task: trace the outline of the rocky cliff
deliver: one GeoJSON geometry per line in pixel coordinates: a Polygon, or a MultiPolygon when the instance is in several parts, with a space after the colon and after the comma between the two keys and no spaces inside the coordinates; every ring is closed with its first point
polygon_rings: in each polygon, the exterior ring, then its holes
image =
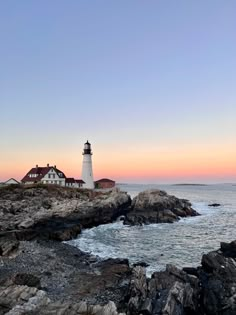
{"type": "Polygon", "coordinates": [[[65,240],[73,238],[80,232],[81,228],[86,228],[102,224],[111,222],[121,215],[126,213],[131,203],[129,195],[116,189],[108,191],[96,191],[81,189],[72,189],[49,185],[34,185],[32,186],[9,186],[0,188],[0,235],[6,234],[6,231],[14,232],[17,239],[28,239],[39,238],[65,240]]]}
{"type": "Polygon", "coordinates": [[[199,215],[196,211],[192,209],[191,203],[184,199],[180,199],[174,196],[168,195],[166,192],[158,190],[150,190],[142,192],[134,198],[131,205],[131,199],[129,195],[116,189],[108,191],[102,191],[79,189],[72,189],[49,185],[35,185],[31,186],[9,186],[0,188],[0,235],[6,234],[7,230],[10,234],[14,234],[18,240],[26,240],[38,238],[61,240],[68,240],[79,234],[82,228],[87,228],[111,222],[121,215],[125,215],[124,224],[172,223],[182,217],[199,215]]]}

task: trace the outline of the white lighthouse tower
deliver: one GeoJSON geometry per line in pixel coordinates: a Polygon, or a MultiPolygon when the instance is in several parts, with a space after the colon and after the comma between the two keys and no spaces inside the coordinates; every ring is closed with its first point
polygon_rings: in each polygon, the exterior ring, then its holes
{"type": "Polygon", "coordinates": [[[86,183],[82,186],[90,189],[94,189],[93,171],[92,168],[92,157],[91,144],[87,141],[84,145],[83,155],[82,174],[82,180],[86,183]]]}

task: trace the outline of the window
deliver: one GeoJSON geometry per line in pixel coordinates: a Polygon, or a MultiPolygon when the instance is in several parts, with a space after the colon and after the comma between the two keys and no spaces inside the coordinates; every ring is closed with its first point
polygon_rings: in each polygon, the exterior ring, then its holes
{"type": "Polygon", "coordinates": [[[48,174],[48,178],[51,178],[51,174],[48,174]]]}
{"type": "Polygon", "coordinates": [[[55,174],[52,175],[55,180],[55,174]]]}

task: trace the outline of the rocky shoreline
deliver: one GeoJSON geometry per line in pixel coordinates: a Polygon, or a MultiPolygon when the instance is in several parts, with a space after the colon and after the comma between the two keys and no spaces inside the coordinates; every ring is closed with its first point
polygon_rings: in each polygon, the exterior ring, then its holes
{"type": "Polygon", "coordinates": [[[151,278],[146,277],[145,267],[140,265],[130,266],[128,260],[122,259],[110,259],[103,261],[82,252],[76,248],[64,244],[60,242],[39,240],[37,241],[21,241],[17,251],[13,255],[1,257],[0,278],[0,314],[14,315],[19,314],[102,314],[177,314],[217,314],[234,315],[236,310],[236,260],[236,241],[228,244],[222,243],[220,249],[202,256],[201,266],[195,268],[185,268],[181,270],[172,265],[167,265],[165,271],[153,273],[151,278]]]}
{"type": "Polygon", "coordinates": [[[201,265],[196,268],[185,268],[181,270],[169,264],[164,271],[153,273],[152,278],[147,278],[144,264],[130,265],[127,259],[112,259],[102,260],[97,257],[84,253],[76,248],[60,242],[75,237],[83,228],[111,222],[121,215],[125,216],[125,224],[146,224],[154,222],[173,222],[178,220],[180,216],[197,215],[188,201],[171,196],[161,191],[144,192],[132,201],[127,194],[116,190],[104,192],[83,190],[65,189],[57,187],[11,187],[0,190],[0,314],[16,315],[25,314],[31,315],[42,314],[73,314],[116,315],[120,314],[133,315],[145,314],[188,315],[220,314],[227,315],[236,314],[236,241],[228,244],[223,242],[219,250],[203,255],[201,265]]]}

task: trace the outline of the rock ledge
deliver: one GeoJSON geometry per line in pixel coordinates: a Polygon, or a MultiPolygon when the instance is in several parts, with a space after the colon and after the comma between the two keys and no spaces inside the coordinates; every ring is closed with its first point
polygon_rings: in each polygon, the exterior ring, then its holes
{"type": "Polygon", "coordinates": [[[172,195],[168,195],[165,191],[157,190],[147,190],[140,193],[133,199],[131,207],[131,211],[127,214],[123,224],[138,225],[156,223],[172,223],[179,220],[180,217],[195,216],[200,215],[193,208],[192,210],[191,204],[188,200],[184,199],[180,199],[172,195]]]}

